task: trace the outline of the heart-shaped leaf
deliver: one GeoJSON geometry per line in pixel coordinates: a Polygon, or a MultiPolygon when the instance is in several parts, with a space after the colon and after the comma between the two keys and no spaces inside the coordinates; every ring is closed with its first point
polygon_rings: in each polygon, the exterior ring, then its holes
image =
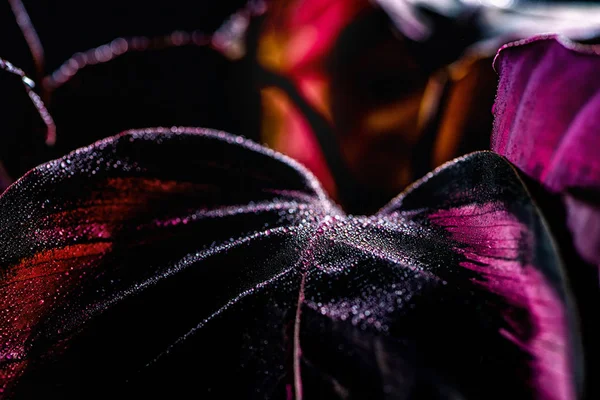
{"type": "Polygon", "coordinates": [[[492,152],[476,153],[456,160],[427,176],[373,217],[347,216],[327,198],[311,174],[292,160],[238,137],[206,130],[176,128],[133,131],[110,138],[33,169],[0,196],[1,315],[0,370],[4,398],[200,397],[205,398],[490,398],[572,399],[581,387],[580,346],[576,319],[555,250],[540,216],[511,165],[492,152]]]}

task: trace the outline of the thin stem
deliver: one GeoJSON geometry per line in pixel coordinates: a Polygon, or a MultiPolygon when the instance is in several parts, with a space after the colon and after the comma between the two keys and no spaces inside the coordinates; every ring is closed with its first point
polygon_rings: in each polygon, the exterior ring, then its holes
{"type": "Polygon", "coordinates": [[[8,0],[9,4],[16,19],[16,21],[24,37],[31,52],[38,78],[41,79],[44,75],[44,67],[45,61],[44,50],[39,37],[24,6],[23,2],[20,0],[8,0]]]}
{"type": "Polygon", "coordinates": [[[34,81],[25,74],[23,70],[15,66],[11,63],[1,58],[0,59],[0,68],[8,72],[16,75],[20,77],[27,93],[34,105],[47,128],[46,137],[46,144],[50,146],[54,145],[56,141],[56,126],[53,119],[41,98],[33,89],[35,85],[34,81]]]}

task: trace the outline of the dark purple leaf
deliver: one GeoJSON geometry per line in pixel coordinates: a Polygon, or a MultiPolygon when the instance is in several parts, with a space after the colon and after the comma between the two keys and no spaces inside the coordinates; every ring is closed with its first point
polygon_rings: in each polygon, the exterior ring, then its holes
{"type": "Polygon", "coordinates": [[[107,139],[32,170],[0,196],[1,311],[0,372],[5,398],[199,397],[204,398],[494,398],[573,399],[581,389],[581,351],[575,312],[562,276],[561,265],[541,217],[511,165],[494,153],[472,153],[431,173],[373,217],[344,215],[325,195],[313,176],[293,161],[236,136],[188,128],[134,131],[107,139]]]}
{"type": "Polygon", "coordinates": [[[597,45],[585,45],[572,42],[565,38],[553,36],[544,36],[513,43],[502,48],[495,61],[495,67],[501,76],[495,107],[495,124],[492,142],[492,149],[507,158],[528,175],[552,192],[561,194],[566,210],[567,224],[573,236],[574,245],[582,258],[593,265],[600,266],[600,164],[598,153],[600,142],[598,128],[600,121],[600,49],[597,45]]]}

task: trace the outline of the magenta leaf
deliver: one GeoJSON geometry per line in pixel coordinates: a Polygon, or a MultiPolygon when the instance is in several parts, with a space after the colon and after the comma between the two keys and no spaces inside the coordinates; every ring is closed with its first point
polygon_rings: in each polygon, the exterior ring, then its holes
{"type": "Polygon", "coordinates": [[[600,65],[600,47],[581,45],[553,35],[512,43],[502,48],[495,61],[495,67],[501,76],[495,107],[496,121],[492,147],[494,151],[505,155],[522,170],[554,191],[562,191],[571,187],[597,187],[600,183],[600,161],[595,150],[600,147],[600,138],[596,129],[600,122],[600,76],[596,73],[600,65]]]}
{"type": "Polygon", "coordinates": [[[600,160],[596,150],[600,148],[600,137],[598,130],[600,119],[600,47],[575,43],[558,36],[545,36],[510,44],[501,49],[495,61],[495,66],[500,75],[499,87],[495,107],[495,124],[492,142],[492,149],[507,158],[526,174],[542,184],[549,191],[560,194],[566,210],[566,222],[573,236],[573,244],[582,258],[587,262],[600,267],[600,201],[597,195],[600,191],[600,160]]]}
{"type": "Polygon", "coordinates": [[[204,398],[495,398],[572,399],[582,390],[581,351],[576,316],[555,249],[539,213],[511,165],[492,152],[474,153],[457,160],[428,175],[374,216],[347,216],[331,202],[311,174],[293,161],[242,138],[207,130],[183,128],[132,131],[101,141],[33,169],[0,196],[0,246],[2,301],[0,320],[0,380],[5,398],[199,397],[204,398]]]}

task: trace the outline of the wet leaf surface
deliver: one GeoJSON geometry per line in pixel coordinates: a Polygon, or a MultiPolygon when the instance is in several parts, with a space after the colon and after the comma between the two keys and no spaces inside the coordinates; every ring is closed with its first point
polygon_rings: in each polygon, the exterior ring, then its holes
{"type": "Polygon", "coordinates": [[[498,398],[573,399],[581,387],[581,352],[577,318],[560,262],[542,218],[510,163],[490,152],[475,153],[456,160],[428,175],[373,216],[346,216],[325,194],[313,176],[292,160],[236,136],[206,130],[184,128],[133,131],[104,140],[32,170],[0,196],[1,310],[0,374],[5,398],[93,398],[143,396],[220,398],[237,396],[248,398],[498,398]]]}

